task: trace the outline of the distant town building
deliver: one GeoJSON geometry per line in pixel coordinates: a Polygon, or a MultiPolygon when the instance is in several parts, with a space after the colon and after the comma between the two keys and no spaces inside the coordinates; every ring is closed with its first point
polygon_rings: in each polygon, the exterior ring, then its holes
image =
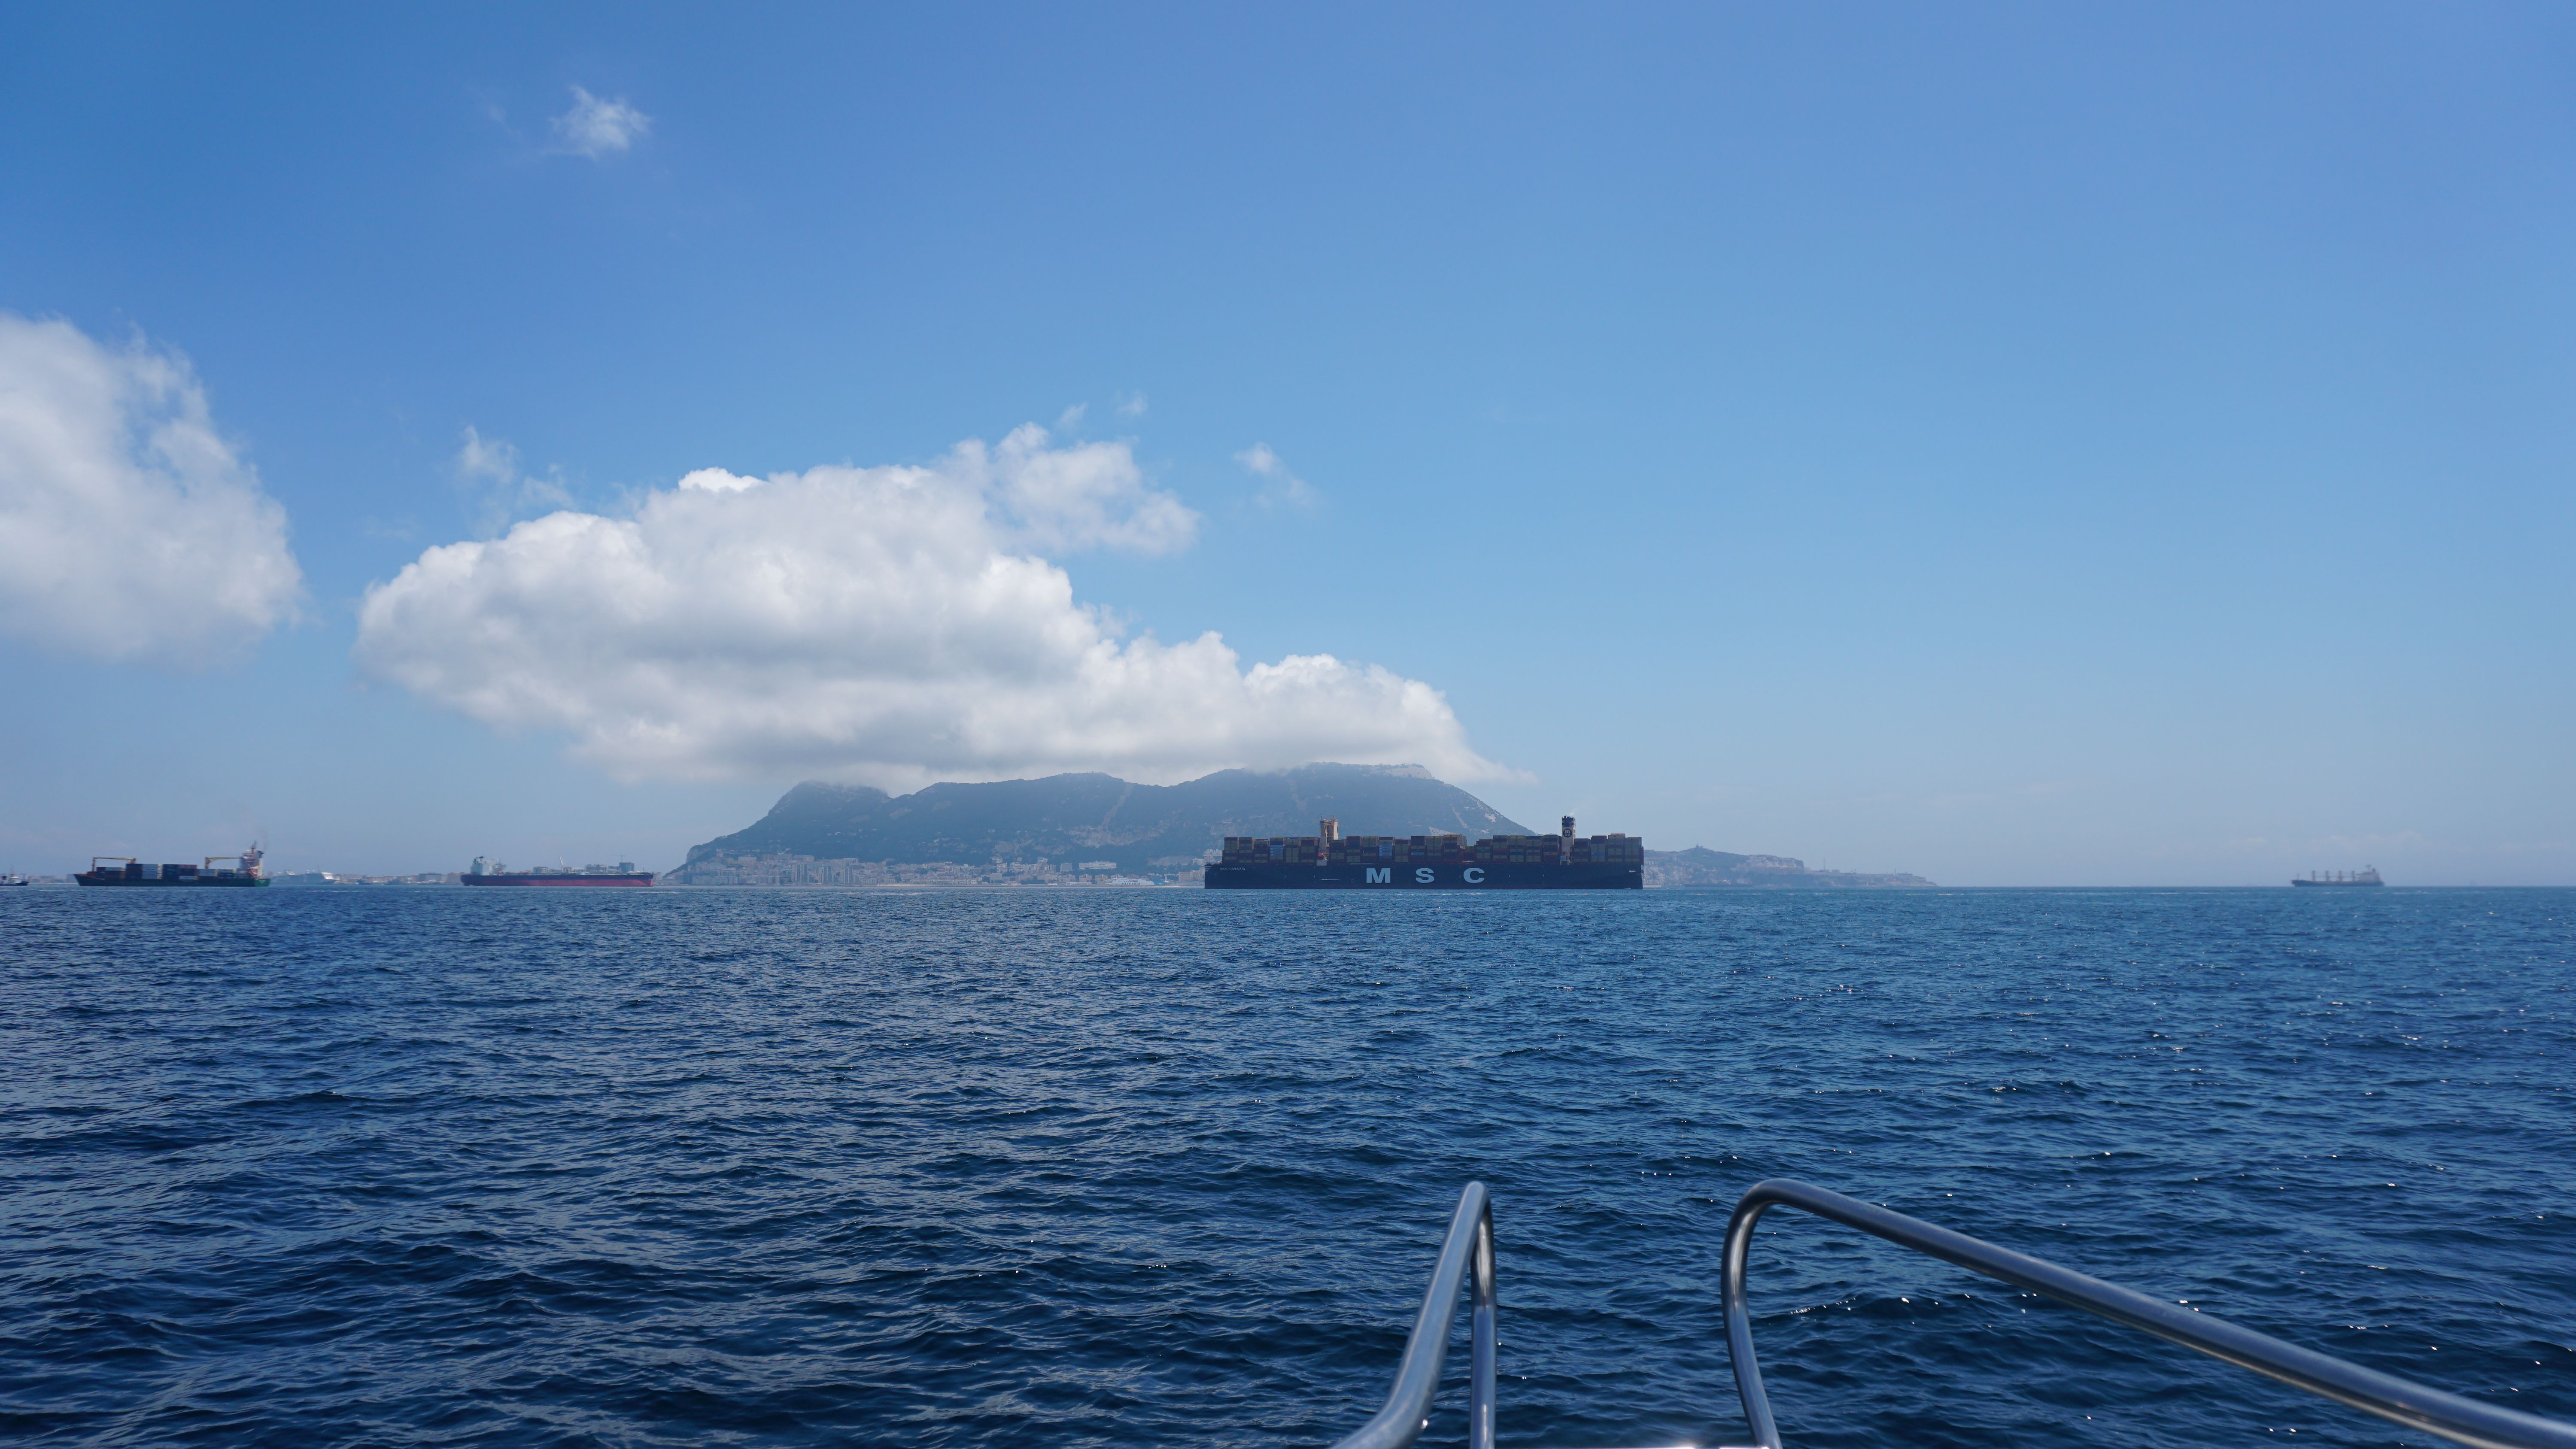
{"type": "Polygon", "coordinates": [[[1200,862],[1193,859],[1157,864],[1151,875],[1116,875],[1116,862],[1057,863],[1045,861],[994,861],[980,865],[952,862],[911,863],[823,858],[783,853],[705,856],[663,875],[662,884],[680,886],[812,886],[835,887],[1008,885],[1061,887],[1075,885],[1198,885],[1200,862]]]}

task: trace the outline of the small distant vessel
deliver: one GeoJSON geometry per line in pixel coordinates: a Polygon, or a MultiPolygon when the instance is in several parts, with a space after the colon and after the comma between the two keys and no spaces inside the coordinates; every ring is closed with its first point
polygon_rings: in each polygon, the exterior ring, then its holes
{"type": "Polygon", "coordinates": [[[614,866],[595,864],[576,869],[567,867],[510,871],[504,864],[477,856],[470,870],[458,878],[466,886],[505,887],[560,887],[583,888],[651,887],[656,879],[653,872],[638,871],[632,862],[620,862],[614,866]]]}
{"type": "Polygon", "coordinates": [[[0,887],[17,886],[26,886],[30,884],[30,878],[19,874],[0,874],[0,887]]]}
{"type": "Polygon", "coordinates": [[[2377,887],[2385,884],[2375,867],[2366,867],[2358,872],[2316,871],[2305,877],[2292,879],[2291,885],[2295,887],[2377,887]]]}
{"type": "Polygon", "coordinates": [[[82,887],[265,887],[270,882],[260,874],[261,851],[253,845],[236,856],[208,856],[199,864],[142,862],[130,857],[93,856],[90,869],[73,877],[82,887]],[[218,861],[233,861],[231,866],[218,867],[218,861]]]}

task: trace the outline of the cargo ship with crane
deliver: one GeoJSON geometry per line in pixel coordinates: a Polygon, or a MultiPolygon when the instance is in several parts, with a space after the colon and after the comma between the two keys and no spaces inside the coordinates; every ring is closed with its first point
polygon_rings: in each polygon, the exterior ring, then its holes
{"type": "Polygon", "coordinates": [[[93,856],[89,870],[75,874],[74,879],[82,887],[263,887],[271,883],[261,873],[262,850],[253,845],[235,856],[207,856],[198,864],[144,862],[132,857],[93,856]],[[233,862],[228,867],[217,864],[225,861],[233,862]]]}

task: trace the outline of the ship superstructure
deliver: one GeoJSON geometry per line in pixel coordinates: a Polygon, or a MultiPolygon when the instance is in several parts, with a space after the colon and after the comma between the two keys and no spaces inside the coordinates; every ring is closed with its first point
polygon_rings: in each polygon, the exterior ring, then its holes
{"type": "Polygon", "coordinates": [[[1341,836],[1336,818],[1322,819],[1317,835],[1298,837],[1225,837],[1219,859],[1205,868],[1204,883],[1210,889],[1513,890],[1544,889],[1643,889],[1643,839],[1619,834],[1577,837],[1574,816],[1565,816],[1557,835],[1495,835],[1472,841],[1461,834],[1398,836],[1341,836]]]}

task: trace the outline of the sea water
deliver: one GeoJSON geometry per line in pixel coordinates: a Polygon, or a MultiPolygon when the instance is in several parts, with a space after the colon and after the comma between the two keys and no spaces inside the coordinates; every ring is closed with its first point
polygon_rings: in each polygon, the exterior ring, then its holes
{"type": "MultiPolygon", "coordinates": [[[[2373,1366],[2528,1410],[2576,1416],[2576,893],[2561,891],[1648,892],[1587,895],[1285,895],[1128,890],[512,892],[280,888],[254,892],[6,892],[0,928],[0,1435],[26,1443],[1325,1445],[1379,1406],[1460,1186],[1491,1184],[1501,1257],[1501,1441],[1534,1449],[1742,1441],[1717,1302],[1720,1236],[1735,1196],[1773,1174],[1824,1184],[2373,1366]]],[[[1755,1333],[1790,1445],[2421,1443],[2425,1438],[1779,1208],[1754,1251],[1755,1333]]],[[[1460,1351],[1427,1443],[1461,1442],[1460,1351]]]]}

